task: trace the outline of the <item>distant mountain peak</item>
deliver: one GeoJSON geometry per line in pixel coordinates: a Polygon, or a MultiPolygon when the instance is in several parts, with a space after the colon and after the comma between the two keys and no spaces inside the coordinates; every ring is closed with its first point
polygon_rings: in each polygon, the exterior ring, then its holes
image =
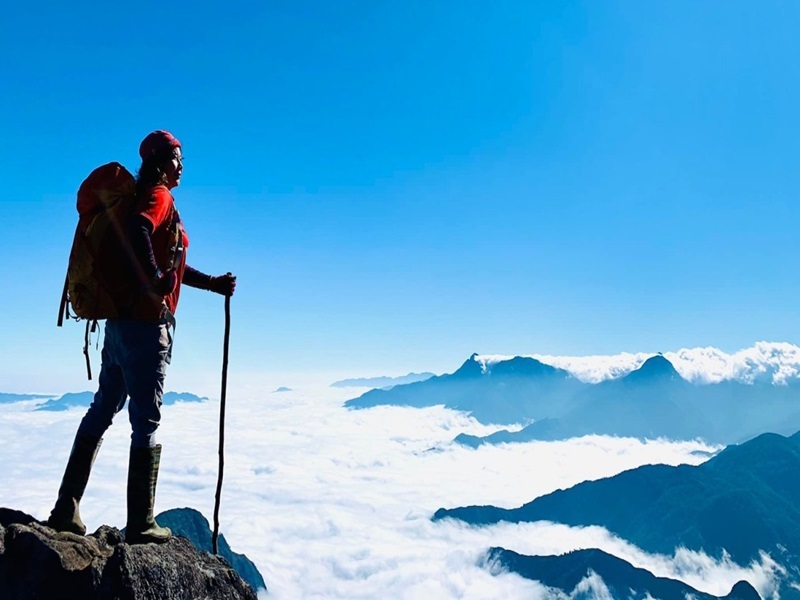
{"type": "Polygon", "coordinates": [[[553,375],[560,372],[565,376],[570,376],[567,372],[542,362],[534,358],[517,356],[511,359],[499,362],[492,365],[489,369],[491,374],[500,375],[534,376],[553,375]]]}
{"type": "Polygon", "coordinates": [[[488,360],[477,353],[473,353],[452,376],[458,378],[475,378],[485,376],[505,377],[509,376],[528,377],[538,377],[559,375],[570,377],[569,372],[544,363],[532,357],[519,356],[499,361],[488,360]]]}
{"type": "Polygon", "coordinates": [[[474,352],[462,365],[459,369],[452,374],[452,377],[459,378],[468,378],[479,377],[484,374],[484,364],[478,360],[479,354],[474,352]]]}
{"type": "Polygon", "coordinates": [[[627,375],[625,379],[631,381],[675,380],[681,380],[683,379],[669,360],[659,353],[649,358],[636,370],[627,375]]]}

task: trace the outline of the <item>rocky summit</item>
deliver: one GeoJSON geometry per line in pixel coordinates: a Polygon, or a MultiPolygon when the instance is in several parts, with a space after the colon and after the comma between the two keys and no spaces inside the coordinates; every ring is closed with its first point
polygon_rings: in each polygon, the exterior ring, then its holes
{"type": "Polygon", "coordinates": [[[54,531],[23,512],[0,508],[0,598],[7,600],[82,600],[89,598],[105,600],[257,600],[256,594],[225,559],[196,549],[189,540],[177,535],[164,544],[127,545],[119,529],[103,525],[92,535],[82,536],[54,531]]]}

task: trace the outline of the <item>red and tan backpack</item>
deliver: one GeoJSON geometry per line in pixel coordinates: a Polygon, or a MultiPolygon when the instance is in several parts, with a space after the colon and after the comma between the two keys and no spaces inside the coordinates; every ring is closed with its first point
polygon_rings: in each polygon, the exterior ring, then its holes
{"type": "Polygon", "coordinates": [[[89,333],[95,331],[99,320],[123,316],[132,306],[136,297],[136,280],[132,272],[133,258],[126,231],[128,220],[132,212],[136,197],[134,176],[119,163],[113,162],[97,168],[82,182],[77,195],[77,209],[79,217],[69,258],[68,268],[59,310],[58,326],[62,326],[64,318],[87,321],[84,352],[86,358],[89,380],[91,375],[88,352],[89,333]]]}

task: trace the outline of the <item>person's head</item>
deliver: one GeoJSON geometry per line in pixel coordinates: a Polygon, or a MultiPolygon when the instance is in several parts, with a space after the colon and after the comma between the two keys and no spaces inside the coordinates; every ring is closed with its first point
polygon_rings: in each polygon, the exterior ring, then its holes
{"type": "Polygon", "coordinates": [[[140,187],[150,187],[156,185],[164,185],[170,189],[179,185],[182,172],[182,152],[180,142],[169,132],[162,130],[156,130],[146,136],[140,145],[139,152],[142,162],[138,175],[138,183],[140,187]]]}

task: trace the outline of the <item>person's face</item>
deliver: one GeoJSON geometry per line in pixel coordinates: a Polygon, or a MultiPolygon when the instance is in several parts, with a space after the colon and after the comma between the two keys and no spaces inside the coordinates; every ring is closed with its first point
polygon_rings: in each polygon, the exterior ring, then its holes
{"type": "Polygon", "coordinates": [[[164,165],[164,171],[166,178],[166,186],[170,189],[179,186],[183,168],[181,147],[174,148],[171,156],[164,165]]]}

